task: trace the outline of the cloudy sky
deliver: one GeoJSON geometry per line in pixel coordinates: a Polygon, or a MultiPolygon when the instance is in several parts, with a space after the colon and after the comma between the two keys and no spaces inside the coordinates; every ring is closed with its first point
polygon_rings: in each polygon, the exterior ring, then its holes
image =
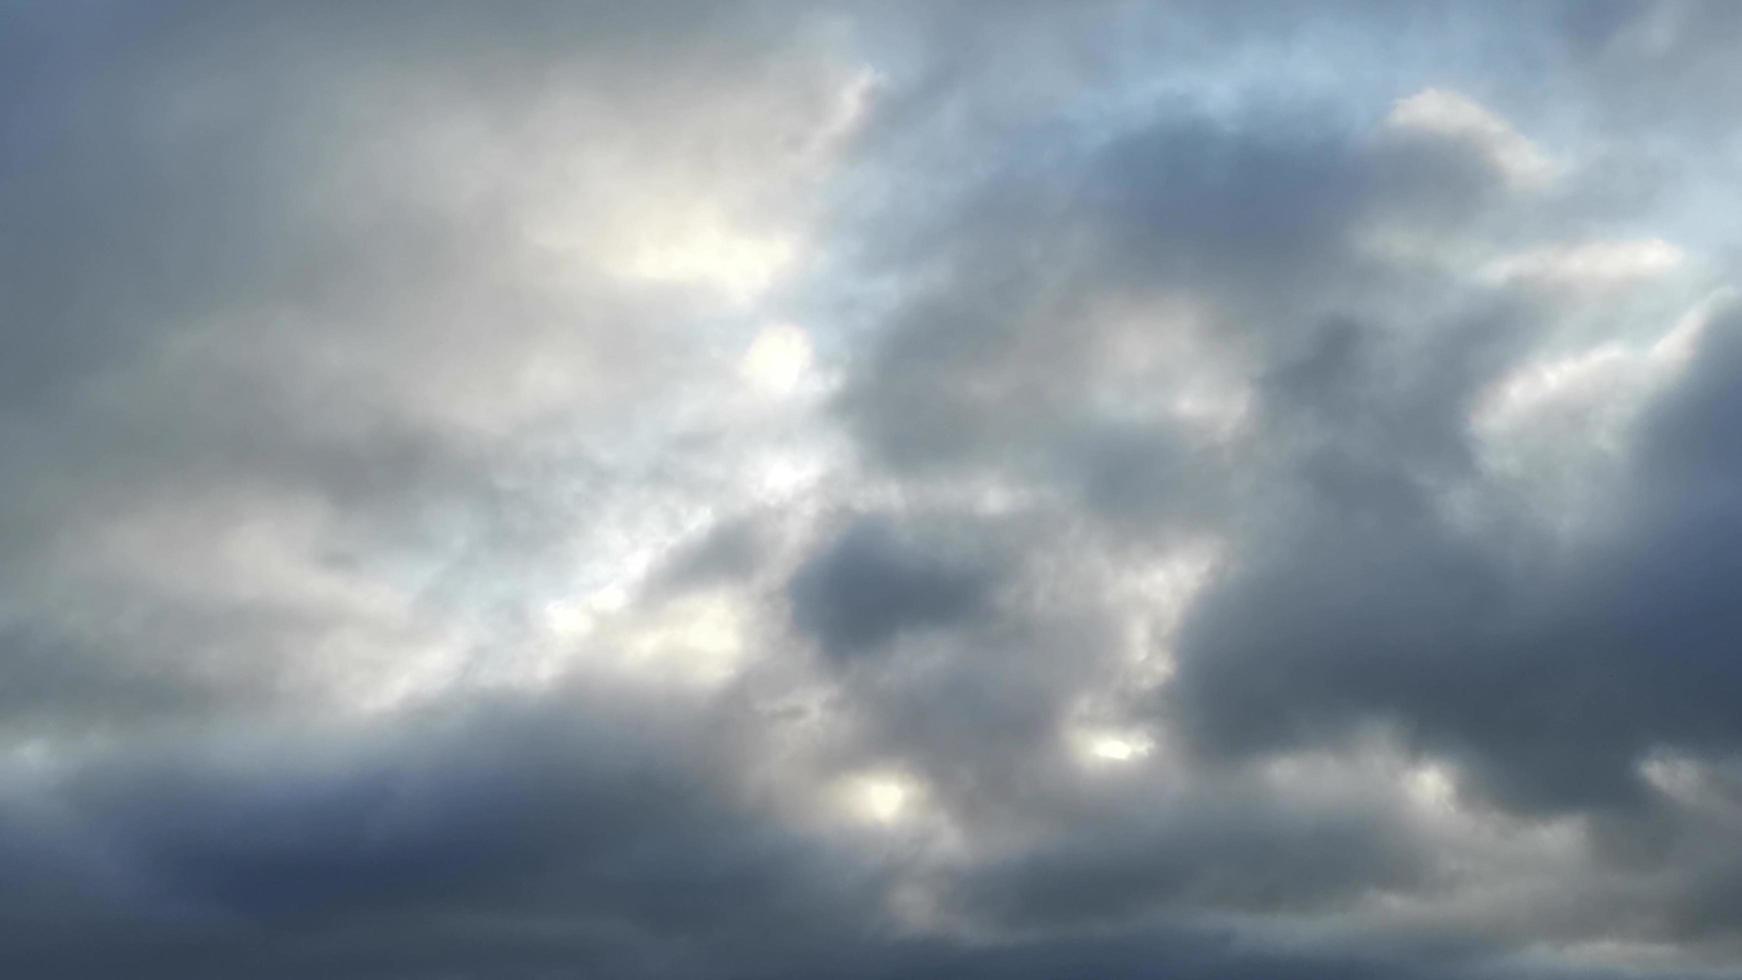
{"type": "Polygon", "coordinates": [[[1613,2],[1372,3],[229,3],[4,0],[0,36],[0,974],[25,978],[436,980],[1050,978],[1453,980],[1742,977],[1742,301],[1741,5],[1613,2]]]}

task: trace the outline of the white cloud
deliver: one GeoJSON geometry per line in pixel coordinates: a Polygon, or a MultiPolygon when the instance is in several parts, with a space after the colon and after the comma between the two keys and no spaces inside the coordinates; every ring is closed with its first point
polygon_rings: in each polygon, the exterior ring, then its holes
{"type": "Polygon", "coordinates": [[[1598,287],[1623,285],[1662,277],[1682,267],[1687,258],[1683,250],[1661,238],[1633,240],[1603,240],[1549,246],[1502,256],[1488,263],[1482,270],[1482,277],[1498,284],[1520,280],[1554,286],[1598,287]]]}
{"type": "Polygon", "coordinates": [[[1528,189],[1541,187],[1558,175],[1562,168],[1504,119],[1468,97],[1446,89],[1430,88],[1396,102],[1383,124],[1394,132],[1418,134],[1465,143],[1478,150],[1513,186],[1528,189]]]}
{"type": "Polygon", "coordinates": [[[757,391],[770,396],[781,397],[793,394],[811,375],[813,355],[809,335],[799,326],[781,323],[769,326],[758,333],[740,361],[740,373],[745,382],[757,391]]]}

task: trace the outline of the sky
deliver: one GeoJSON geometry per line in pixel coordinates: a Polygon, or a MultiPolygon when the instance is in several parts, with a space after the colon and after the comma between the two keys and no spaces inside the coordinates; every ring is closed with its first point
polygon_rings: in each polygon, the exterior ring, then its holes
{"type": "Polygon", "coordinates": [[[1742,977],[1742,241],[1742,4],[1662,2],[1165,2],[301,3],[0,1],[0,974],[22,978],[438,980],[1160,979],[1179,980],[1719,980],[1742,977]]]}

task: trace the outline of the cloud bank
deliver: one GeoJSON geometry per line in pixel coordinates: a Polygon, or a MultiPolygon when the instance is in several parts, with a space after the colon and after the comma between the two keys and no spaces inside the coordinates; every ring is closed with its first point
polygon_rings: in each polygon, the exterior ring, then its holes
{"type": "Polygon", "coordinates": [[[17,976],[468,978],[1357,977],[1462,980],[1742,977],[1742,440],[1742,252],[1733,225],[1742,16],[1726,4],[1245,4],[477,5],[387,2],[360,6],[15,4],[0,13],[0,952],[0,969],[17,976]]]}

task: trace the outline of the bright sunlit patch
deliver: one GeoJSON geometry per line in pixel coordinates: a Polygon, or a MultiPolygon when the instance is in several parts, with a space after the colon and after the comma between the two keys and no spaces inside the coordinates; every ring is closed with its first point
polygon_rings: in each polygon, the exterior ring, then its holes
{"type": "Polygon", "coordinates": [[[547,602],[542,611],[543,624],[548,632],[558,639],[578,639],[592,634],[604,618],[623,609],[628,604],[629,592],[622,584],[613,584],[587,595],[572,599],[558,599],[547,602]]]}
{"type": "Polygon", "coordinates": [[[1140,729],[1090,726],[1073,729],[1068,735],[1068,740],[1082,762],[1094,765],[1128,763],[1150,756],[1156,749],[1154,737],[1149,733],[1140,729]]]}
{"type": "MultiPolygon", "coordinates": [[[[1473,426],[1491,441],[1526,426],[1530,421],[1583,404],[1604,408],[1603,418],[1610,429],[1618,429],[1651,389],[1683,369],[1708,321],[1734,294],[1723,289],[1701,300],[1652,344],[1641,346],[1609,341],[1586,350],[1521,366],[1492,386],[1470,415],[1473,426]]],[[[1613,440],[1613,434],[1598,432],[1586,440],[1594,445],[1613,440]]]]}
{"type": "Polygon", "coordinates": [[[1659,753],[1639,764],[1639,772],[1646,782],[1662,793],[1685,804],[1698,800],[1703,782],[1703,773],[1698,763],[1692,759],[1667,753],[1659,753]]]}
{"type": "Polygon", "coordinates": [[[657,642],[666,640],[710,656],[729,656],[740,650],[738,610],[733,603],[717,598],[681,602],[672,613],[663,618],[661,625],[647,639],[657,642]]]}
{"type": "Polygon", "coordinates": [[[1541,411],[1544,407],[1614,390],[1636,366],[1637,357],[1619,344],[1608,343],[1555,360],[1526,366],[1503,380],[1476,408],[1472,420],[1480,432],[1503,428],[1515,420],[1541,411]]]}
{"type": "Polygon", "coordinates": [[[1731,287],[1722,287],[1709,293],[1677,319],[1671,329],[1652,344],[1647,353],[1648,358],[1667,372],[1683,369],[1696,349],[1699,340],[1714,317],[1737,300],[1739,293],[1731,287]]]}
{"type": "Polygon", "coordinates": [[[646,622],[636,624],[622,640],[630,668],[665,680],[710,687],[733,675],[744,654],[744,615],[739,603],[722,594],[683,599],[668,604],[646,622]]]}
{"type": "Polygon", "coordinates": [[[809,337],[803,329],[789,324],[779,324],[763,329],[756,337],[740,362],[740,373],[745,382],[760,393],[780,397],[792,394],[810,372],[813,356],[809,337]]]}
{"type": "Polygon", "coordinates": [[[1447,811],[1452,809],[1455,801],[1455,787],[1450,774],[1442,767],[1431,763],[1411,769],[1404,782],[1406,792],[1411,801],[1422,809],[1434,811],[1447,811]]]}
{"type": "Polygon", "coordinates": [[[890,822],[899,817],[906,803],[908,793],[906,788],[895,782],[884,780],[875,780],[867,783],[862,792],[864,805],[869,816],[880,822],[890,822]]]}
{"type": "Polygon", "coordinates": [[[1484,267],[1481,274],[1483,279],[1498,283],[1525,281],[1550,285],[1589,286],[1618,285],[1660,277],[1680,267],[1685,261],[1685,253],[1670,242],[1654,238],[1641,240],[1597,241],[1544,247],[1502,257],[1484,267]]]}
{"type": "Polygon", "coordinates": [[[787,238],[749,234],[730,227],[716,217],[702,214],[664,229],[645,232],[616,264],[617,271],[626,277],[665,282],[688,282],[712,286],[739,300],[747,300],[765,290],[792,259],[793,245],[787,238]]]}
{"type": "Polygon", "coordinates": [[[1126,737],[1111,735],[1102,735],[1093,738],[1089,745],[1089,753],[1096,758],[1118,762],[1122,762],[1148,755],[1153,749],[1152,743],[1144,737],[1126,737]]]}
{"type": "Polygon", "coordinates": [[[750,479],[749,491],[759,500],[766,502],[776,502],[788,500],[814,486],[827,471],[828,463],[822,455],[795,451],[774,450],[758,455],[749,462],[746,468],[750,479]]]}
{"type": "Polygon", "coordinates": [[[595,624],[595,617],[582,604],[570,601],[552,601],[546,605],[543,611],[543,618],[546,629],[557,637],[566,639],[582,637],[591,632],[595,624]]]}
{"type": "Polygon", "coordinates": [[[878,825],[891,825],[901,821],[910,815],[915,799],[917,789],[912,780],[899,774],[881,772],[862,774],[848,779],[843,788],[843,795],[848,809],[859,820],[878,825]]]}
{"type": "Polygon", "coordinates": [[[644,605],[630,602],[628,589],[616,584],[579,599],[552,601],[543,608],[543,623],[549,640],[536,655],[528,655],[509,672],[514,682],[541,687],[570,669],[599,670],[644,682],[704,689],[718,684],[735,674],[746,651],[745,634],[750,625],[743,604],[736,596],[721,592],[697,594],[644,605]]]}

